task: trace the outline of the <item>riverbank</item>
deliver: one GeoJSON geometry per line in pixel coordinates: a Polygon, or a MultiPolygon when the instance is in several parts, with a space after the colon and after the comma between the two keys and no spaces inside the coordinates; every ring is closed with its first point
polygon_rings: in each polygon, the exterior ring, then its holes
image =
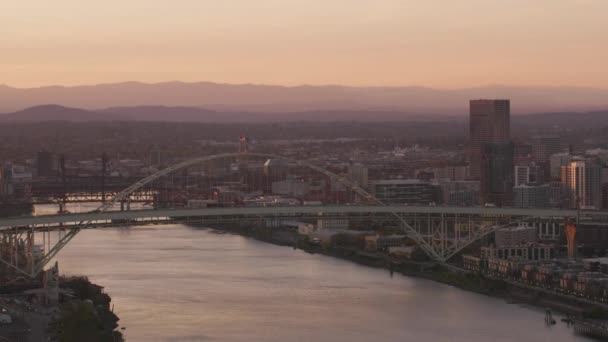
{"type": "Polygon", "coordinates": [[[0,289],[0,307],[3,315],[7,315],[0,327],[0,340],[17,341],[29,341],[34,342],[52,340],[56,341],[77,342],[83,341],[118,342],[124,341],[120,332],[116,330],[118,326],[118,318],[112,311],[110,304],[111,300],[110,296],[104,293],[102,287],[92,283],[85,277],[60,277],[59,302],[51,303],[45,295],[45,290],[34,286],[40,281],[32,280],[31,284],[23,283],[21,288],[17,285],[0,289]]]}
{"type": "Polygon", "coordinates": [[[120,342],[124,341],[122,334],[118,329],[119,318],[114,314],[110,305],[111,297],[103,291],[103,287],[92,283],[85,277],[70,277],[60,279],[61,286],[66,296],[66,300],[58,306],[58,311],[49,324],[48,330],[50,338],[59,341],[81,341],[120,342]]]}

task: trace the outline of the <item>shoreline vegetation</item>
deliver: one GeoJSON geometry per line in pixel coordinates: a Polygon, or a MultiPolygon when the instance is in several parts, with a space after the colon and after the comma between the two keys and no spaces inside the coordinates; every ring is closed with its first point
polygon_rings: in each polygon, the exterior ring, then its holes
{"type": "Polygon", "coordinates": [[[63,342],[81,341],[100,342],[123,342],[124,338],[121,332],[117,330],[119,318],[113,313],[113,309],[110,305],[111,297],[103,291],[103,287],[90,282],[87,277],[62,277],[60,281],[61,289],[69,291],[72,297],[59,305],[58,312],[49,324],[48,330],[49,336],[52,340],[63,342]]]}
{"type": "Polygon", "coordinates": [[[40,288],[41,277],[26,282],[0,287],[0,302],[3,314],[9,315],[12,319],[12,323],[0,325],[0,341],[8,340],[13,341],[100,342],[124,342],[124,337],[118,329],[118,316],[114,314],[110,296],[103,291],[103,287],[93,283],[85,276],[58,276],[58,287],[40,288]]]}

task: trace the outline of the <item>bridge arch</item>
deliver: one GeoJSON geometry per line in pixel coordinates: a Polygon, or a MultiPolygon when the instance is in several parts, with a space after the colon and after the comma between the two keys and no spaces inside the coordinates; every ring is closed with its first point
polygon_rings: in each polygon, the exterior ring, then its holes
{"type": "MultiPolygon", "coordinates": [[[[162,177],[183,169],[215,160],[222,159],[247,156],[283,160],[295,165],[310,169],[326,176],[344,186],[366,200],[380,206],[385,206],[384,203],[352,181],[323,168],[308,162],[273,154],[252,152],[245,153],[226,153],[190,159],[168,167],[144,178],[133,184],[119,193],[110,201],[98,207],[95,211],[105,211],[129,197],[130,194],[140,189],[150,183],[162,177]]],[[[443,261],[439,253],[413,228],[402,217],[395,212],[390,214],[399,222],[405,233],[421,247],[429,257],[439,261],[443,261]]]]}
{"type": "MultiPolygon", "coordinates": [[[[273,154],[252,152],[245,153],[229,153],[219,154],[196,158],[187,160],[168,167],[143,178],[120,192],[110,201],[103,204],[90,213],[104,212],[126,199],[134,192],[140,189],[150,183],[162,177],[183,169],[215,160],[227,158],[242,157],[247,156],[283,160],[295,165],[310,169],[320,173],[335,181],[349,189],[364,199],[378,206],[386,206],[384,203],[355,183],[328,170],[308,162],[273,154]]],[[[432,259],[439,262],[443,262],[447,261],[446,255],[432,245],[401,216],[397,212],[390,211],[389,214],[397,220],[406,235],[414,241],[432,259]]],[[[52,258],[64,247],[83,229],[93,224],[93,221],[81,221],[77,228],[71,230],[60,239],[57,243],[40,261],[29,275],[33,276],[37,275],[52,258]]]]}
{"type": "Polygon", "coordinates": [[[120,192],[110,201],[98,207],[95,211],[105,211],[129,197],[129,195],[150,183],[162,177],[183,169],[215,160],[237,157],[247,156],[283,160],[295,165],[304,167],[320,173],[344,186],[363,198],[378,205],[385,205],[371,194],[353,182],[332,172],[308,162],[303,161],[272,154],[246,152],[248,153],[226,153],[190,159],[171,166],[156,172],[138,181],[120,192]]]}

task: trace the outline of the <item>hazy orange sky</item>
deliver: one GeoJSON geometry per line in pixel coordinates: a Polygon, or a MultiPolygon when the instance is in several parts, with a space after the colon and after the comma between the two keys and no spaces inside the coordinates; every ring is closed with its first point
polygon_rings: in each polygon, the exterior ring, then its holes
{"type": "Polygon", "coordinates": [[[0,0],[0,84],[24,87],[58,84],[69,85],[127,81],[155,82],[172,80],[278,84],[415,85],[439,87],[461,87],[494,84],[525,85],[570,85],[608,88],[608,0],[170,0],[0,0]]]}

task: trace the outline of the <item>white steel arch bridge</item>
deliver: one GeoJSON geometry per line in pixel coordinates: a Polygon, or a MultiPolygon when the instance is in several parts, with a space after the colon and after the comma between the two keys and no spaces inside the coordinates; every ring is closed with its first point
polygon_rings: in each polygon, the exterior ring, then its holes
{"type": "Polygon", "coordinates": [[[311,163],[271,154],[257,153],[226,153],[187,160],[164,169],[142,179],[120,192],[110,201],[88,213],[64,214],[0,219],[0,233],[1,237],[0,262],[30,277],[35,277],[82,229],[115,226],[120,222],[127,222],[132,225],[167,223],[178,219],[207,224],[232,221],[279,220],[313,220],[319,218],[344,218],[364,220],[391,220],[433,260],[443,263],[475,242],[500,228],[524,222],[550,222],[561,224],[566,219],[573,219],[579,222],[608,225],[608,212],[598,211],[506,209],[490,208],[392,206],[386,205],[350,180],[311,163]],[[159,179],[182,169],[216,160],[245,157],[251,157],[283,160],[295,166],[309,169],[319,173],[344,186],[357,196],[356,205],[258,207],[243,207],[114,211],[109,209],[128,198],[130,194],[159,179]],[[36,248],[37,237],[42,234],[42,249],[36,248]],[[55,239],[51,242],[51,236],[54,231],[55,239]]]}

